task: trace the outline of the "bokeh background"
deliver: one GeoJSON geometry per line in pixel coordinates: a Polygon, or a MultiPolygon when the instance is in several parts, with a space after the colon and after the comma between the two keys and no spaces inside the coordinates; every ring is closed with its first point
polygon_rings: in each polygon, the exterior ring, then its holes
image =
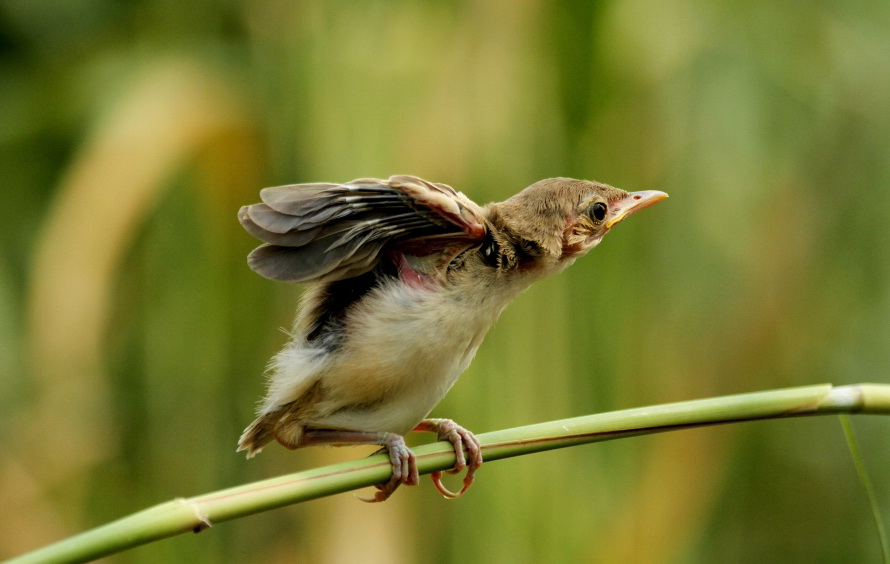
{"type": "MultiPolygon", "coordinates": [[[[606,410],[794,385],[890,380],[890,4],[883,2],[648,0],[602,1],[358,1],[1,0],[0,5],[0,488],[0,556],[11,556],[160,502],[367,454],[368,448],[269,450],[250,462],[233,450],[262,392],[264,363],[283,343],[301,288],[260,279],[243,261],[256,242],[239,228],[234,213],[267,185],[408,173],[453,185],[479,202],[503,199],[541,177],[568,176],[595,179],[629,189],[662,189],[672,198],[622,224],[599,248],[559,277],[538,284],[508,308],[459,384],[435,411],[479,432],[606,410]]],[[[445,502],[426,480],[382,505],[366,505],[345,494],[218,525],[205,533],[166,540],[110,558],[111,562],[647,562],[875,562],[881,557],[873,522],[835,417],[722,426],[550,452],[486,465],[470,495],[445,502]]],[[[859,416],[854,422],[885,513],[890,513],[890,421],[859,416]]]]}

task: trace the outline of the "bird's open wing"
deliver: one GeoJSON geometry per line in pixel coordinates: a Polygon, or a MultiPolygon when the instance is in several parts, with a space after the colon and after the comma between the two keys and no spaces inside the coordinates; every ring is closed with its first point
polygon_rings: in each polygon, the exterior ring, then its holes
{"type": "Polygon", "coordinates": [[[329,183],[298,184],[263,189],[260,193],[263,202],[242,207],[238,214],[240,222],[248,232],[265,242],[248,256],[250,268],[268,278],[292,282],[331,281],[354,277],[373,269],[386,245],[401,244],[412,246],[434,245],[437,240],[470,244],[484,239],[486,230],[481,207],[446,184],[430,183],[418,177],[402,175],[386,179],[358,179],[343,184],[329,183]]]}

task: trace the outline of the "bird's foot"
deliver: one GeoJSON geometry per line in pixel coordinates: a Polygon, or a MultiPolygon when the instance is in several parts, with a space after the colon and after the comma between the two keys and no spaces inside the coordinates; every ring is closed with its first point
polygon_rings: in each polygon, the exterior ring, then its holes
{"type": "Polygon", "coordinates": [[[392,470],[391,478],[386,482],[374,485],[378,489],[373,498],[357,496],[360,500],[371,503],[382,502],[390,497],[400,485],[419,485],[419,475],[415,454],[409,449],[402,436],[392,433],[386,433],[384,440],[384,448],[377,452],[388,451],[392,470]]]}
{"type": "Polygon", "coordinates": [[[463,479],[463,487],[457,492],[452,492],[442,484],[442,471],[432,472],[430,475],[437,490],[447,498],[455,498],[464,494],[474,482],[476,470],[482,465],[483,461],[480,443],[473,433],[449,419],[425,419],[413,430],[420,431],[436,432],[440,441],[449,441],[453,445],[456,459],[455,467],[445,472],[456,474],[466,469],[466,474],[463,479]]]}
{"type": "Polygon", "coordinates": [[[322,444],[337,445],[368,444],[382,445],[384,448],[373,454],[378,454],[384,451],[388,451],[392,470],[391,477],[388,481],[375,486],[379,490],[373,498],[357,497],[363,501],[370,502],[379,502],[384,501],[390,497],[400,485],[419,485],[419,474],[414,453],[407,446],[403,437],[394,433],[320,429],[304,429],[299,446],[305,446],[322,444]]]}

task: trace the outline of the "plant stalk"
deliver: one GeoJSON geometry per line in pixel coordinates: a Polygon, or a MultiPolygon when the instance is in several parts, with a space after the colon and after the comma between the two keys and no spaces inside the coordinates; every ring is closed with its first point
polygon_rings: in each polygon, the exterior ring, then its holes
{"type": "MultiPolygon", "coordinates": [[[[841,413],[890,414],[890,384],[864,384],[834,387],[830,383],[688,401],[590,415],[479,434],[486,462],[558,448],[687,428],[744,421],[841,413]]],[[[360,459],[286,475],[201,495],[166,502],[12,559],[6,564],[37,564],[85,562],[184,532],[200,532],[220,522],[288,505],[373,485],[387,480],[390,475],[390,464],[386,453],[360,459]]],[[[453,468],[455,457],[451,443],[439,442],[415,447],[419,471],[423,474],[453,468]]]]}

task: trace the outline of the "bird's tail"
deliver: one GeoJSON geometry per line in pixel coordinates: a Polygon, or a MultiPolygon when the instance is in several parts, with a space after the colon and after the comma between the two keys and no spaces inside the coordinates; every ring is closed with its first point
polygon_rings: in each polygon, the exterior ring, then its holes
{"type": "Polygon", "coordinates": [[[273,414],[264,414],[259,417],[245,429],[240,438],[238,444],[237,452],[247,450],[247,458],[251,458],[256,454],[260,452],[265,445],[275,439],[275,435],[274,431],[276,418],[269,417],[273,414]]]}
{"type": "Polygon", "coordinates": [[[298,402],[290,402],[271,411],[262,414],[244,430],[240,438],[236,452],[247,450],[247,458],[251,458],[270,442],[276,440],[286,448],[295,449],[300,447],[304,429],[300,416],[302,405],[298,402]]]}

